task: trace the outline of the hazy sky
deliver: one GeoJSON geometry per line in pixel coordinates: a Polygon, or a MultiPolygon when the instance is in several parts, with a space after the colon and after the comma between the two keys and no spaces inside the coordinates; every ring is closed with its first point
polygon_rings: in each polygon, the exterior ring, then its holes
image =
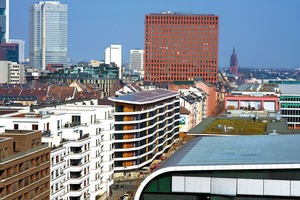
{"type": "MultiPolygon", "coordinates": [[[[233,47],[235,47],[240,67],[300,67],[300,0],[249,0],[245,1],[241,0],[63,0],[60,2],[69,4],[69,57],[74,61],[88,61],[91,59],[103,60],[103,53],[106,47],[112,44],[121,44],[123,47],[123,62],[129,61],[129,50],[136,48],[144,49],[144,18],[145,14],[154,13],[158,13],[162,11],[169,11],[200,14],[214,14],[219,16],[219,67],[228,67],[233,47]]],[[[29,9],[32,4],[38,2],[37,0],[10,0],[10,38],[17,39],[21,39],[26,41],[26,56],[29,56],[29,9]]]]}

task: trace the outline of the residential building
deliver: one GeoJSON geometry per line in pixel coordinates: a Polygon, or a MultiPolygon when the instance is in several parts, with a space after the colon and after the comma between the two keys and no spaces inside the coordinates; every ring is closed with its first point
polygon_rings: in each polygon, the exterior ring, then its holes
{"type": "Polygon", "coordinates": [[[297,84],[279,84],[280,92],[281,92],[279,100],[279,109],[282,116],[284,118],[287,120],[288,127],[292,129],[300,129],[300,96],[299,85],[297,84]]]}
{"type": "Polygon", "coordinates": [[[178,199],[230,199],[234,200],[241,199],[298,199],[300,196],[300,187],[299,170],[300,158],[297,153],[299,147],[300,137],[299,133],[290,135],[273,135],[251,136],[211,137],[199,137],[194,139],[183,146],[169,158],[164,162],[141,183],[137,191],[134,199],[137,200],[163,199],[167,200],[178,199]]]}
{"type": "Polygon", "coordinates": [[[193,14],[187,14],[167,11],[156,14],[149,14],[145,16],[145,44],[144,48],[145,52],[144,61],[144,73],[145,81],[158,82],[189,81],[194,80],[195,77],[199,77],[206,82],[216,83],[218,80],[218,39],[219,17],[215,15],[193,14]]]}
{"type": "Polygon", "coordinates": [[[114,137],[115,141],[114,146],[114,163],[116,176],[123,176],[123,172],[132,177],[138,174],[141,168],[152,163],[156,158],[160,156],[169,149],[179,136],[179,118],[180,114],[179,109],[179,94],[173,91],[161,89],[156,90],[133,93],[121,95],[122,96],[109,97],[109,100],[115,102],[115,110],[114,114],[115,118],[115,126],[114,137]]]}
{"type": "Polygon", "coordinates": [[[206,118],[206,114],[207,106],[206,108],[207,102],[207,94],[199,89],[194,87],[190,87],[189,89],[181,89],[177,91],[180,93],[180,106],[181,106],[189,111],[189,116],[187,120],[189,121],[189,128],[186,132],[197,125],[198,124],[205,118],[206,118]]]}
{"type": "Polygon", "coordinates": [[[30,66],[33,68],[37,68],[45,71],[47,64],[62,64],[67,67],[68,61],[68,4],[62,4],[58,1],[41,1],[37,4],[32,5],[30,12],[30,66]]]}
{"type": "Polygon", "coordinates": [[[9,39],[9,0],[0,0],[0,7],[1,11],[0,16],[0,43],[8,43],[9,39]]]}
{"type": "Polygon", "coordinates": [[[106,48],[105,53],[105,64],[108,64],[115,63],[115,64],[119,69],[119,79],[123,78],[122,77],[122,45],[110,45],[110,46],[106,48]]]}
{"type": "Polygon", "coordinates": [[[19,57],[18,59],[20,63],[24,63],[25,61],[25,41],[17,39],[10,39],[9,42],[10,43],[18,44],[19,52],[18,51],[19,57]]]}
{"type": "Polygon", "coordinates": [[[39,82],[44,83],[62,84],[63,83],[71,84],[72,82],[77,81],[83,84],[94,84],[101,88],[104,96],[109,96],[114,95],[115,91],[117,91],[119,87],[120,81],[118,77],[119,75],[119,71],[118,67],[114,64],[100,64],[100,66],[95,67],[91,66],[86,63],[80,63],[69,68],[64,68],[64,70],[53,72],[55,73],[43,73],[39,78],[39,82]]]}
{"type": "Polygon", "coordinates": [[[144,62],[144,50],[143,50],[133,49],[135,50],[130,50],[130,69],[133,70],[140,72],[144,71],[143,70],[144,62]]]}
{"type": "Polygon", "coordinates": [[[0,83],[19,84],[23,83],[25,82],[25,78],[24,65],[9,61],[0,61],[0,72],[1,70],[0,77],[0,83]]]}
{"type": "Polygon", "coordinates": [[[0,157],[0,198],[4,200],[21,199],[48,200],[50,195],[50,149],[47,144],[42,144],[41,137],[41,131],[31,130],[26,131],[24,130],[5,130],[5,132],[0,134],[0,144],[1,148],[0,157]]]}
{"type": "Polygon", "coordinates": [[[71,200],[76,199],[80,200],[89,199],[96,199],[107,196],[111,190],[111,186],[113,183],[113,175],[114,171],[113,166],[113,120],[112,115],[113,108],[110,106],[97,106],[97,100],[89,100],[67,102],[56,104],[50,104],[38,106],[31,106],[31,112],[24,110],[0,116],[0,125],[14,129],[19,129],[42,130],[42,142],[46,142],[52,147],[50,156],[51,158],[51,166],[50,170],[51,178],[50,185],[51,191],[50,200],[63,199],[67,199],[71,200]]]}
{"type": "Polygon", "coordinates": [[[237,56],[235,52],[235,48],[234,47],[233,52],[231,56],[230,63],[229,71],[231,74],[238,75],[238,61],[237,56]]]}
{"type": "Polygon", "coordinates": [[[19,45],[14,43],[4,43],[0,44],[0,60],[16,62],[18,63],[19,61],[19,45]]]}

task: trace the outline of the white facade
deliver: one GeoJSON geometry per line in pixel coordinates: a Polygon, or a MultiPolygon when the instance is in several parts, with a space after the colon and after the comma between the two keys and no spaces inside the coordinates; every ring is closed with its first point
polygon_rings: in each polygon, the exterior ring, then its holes
{"type": "Polygon", "coordinates": [[[113,62],[119,67],[119,79],[123,78],[122,77],[122,45],[110,45],[110,47],[107,47],[105,50],[104,56],[105,58],[105,64],[109,64],[113,62]]]}
{"type": "Polygon", "coordinates": [[[48,64],[62,64],[66,66],[68,62],[67,52],[68,54],[68,5],[62,4],[58,1],[42,1],[38,4],[34,4],[31,8],[30,25],[30,66],[33,68],[38,68],[44,70],[48,64]]]}
{"type": "Polygon", "coordinates": [[[95,199],[100,196],[107,195],[113,182],[113,151],[112,147],[113,143],[113,135],[114,121],[111,114],[114,109],[110,106],[104,106],[90,105],[90,100],[86,102],[73,104],[67,105],[58,105],[55,107],[49,107],[38,109],[30,113],[22,111],[24,113],[2,115],[0,121],[0,126],[5,126],[6,129],[19,129],[30,130],[35,129],[43,131],[42,142],[47,142],[52,146],[51,157],[51,180],[50,184],[51,188],[50,200],[61,199],[67,199],[71,197],[77,197],[81,200],[86,199],[95,199]]]}
{"type": "Polygon", "coordinates": [[[23,64],[19,64],[15,62],[7,61],[0,61],[0,72],[1,70],[0,77],[0,83],[19,84],[24,83],[25,81],[24,70],[24,66],[23,64]]]}
{"type": "Polygon", "coordinates": [[[177,91],[181,94],[180,97],[180,106],[184,107],[191,112],[189,120],[190,128],[194,127],[201,122],[205,117],[206,119],[206,112],[207,106],[206,108],[207,102],[206,93],[196,88],[192,87],[188,88],[190,89],[181,89],[177,91]]]}
{"type": "Polygon", "coordinates": [[[10,38],[9,43],[15,43],[19,45],[19,61],[20,63],[25,62],[25,41],[17,39],[11,39],[10,38]]]}
{"type": "Polygon", "coordinates": [[[135,70],[141,72],[139,71],[143,71],[144,59],[144,50],[130,50],[130,68],[131,70],[135,70]]]}

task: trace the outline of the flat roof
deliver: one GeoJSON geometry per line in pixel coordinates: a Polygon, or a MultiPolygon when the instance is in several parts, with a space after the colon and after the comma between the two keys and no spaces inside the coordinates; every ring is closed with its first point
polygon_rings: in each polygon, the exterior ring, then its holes
{"type": "Polygon", "coordinates": [[[279,84],[280,92],[281,90],[281,95],[291,94],[300,95],[299,84],[279,84]]]}
{"type": "Polygon", "coordinates": [[[179,95],[178,93],[170,90],[160,89],[155,89],[157,90],[144,91],[135,93],[131,93],[123,95],[111,97],[109,97],[109,100],[116,102],[119,102],[133,104],[144,104],[156,102],[179,95]]]}
{"type": "Polygon", "coordinates": [[[269,164],[296,164],[300,163],[300,135],[263,135],[259,136],[230,136],[226,137],[222,136],[212,137],[201,137],[193,139],[177,151],[173,155],[160,165],[159,169],[166,167],[187,166],[222,165],[269,164]]]}

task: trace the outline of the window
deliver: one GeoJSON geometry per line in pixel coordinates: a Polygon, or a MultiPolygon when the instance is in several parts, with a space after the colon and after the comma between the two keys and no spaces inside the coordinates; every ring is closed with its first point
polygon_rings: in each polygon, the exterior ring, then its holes
{"type": "Polygon", "coordinates": [[[33,124],[32,126],[32,130],[38,130],[38,125],[33,124]]]}
{"type": "Polygon", "coordinates": [[[19,128],[18,124],[14,124],[14,130],[18,130],[19,128]]]}

